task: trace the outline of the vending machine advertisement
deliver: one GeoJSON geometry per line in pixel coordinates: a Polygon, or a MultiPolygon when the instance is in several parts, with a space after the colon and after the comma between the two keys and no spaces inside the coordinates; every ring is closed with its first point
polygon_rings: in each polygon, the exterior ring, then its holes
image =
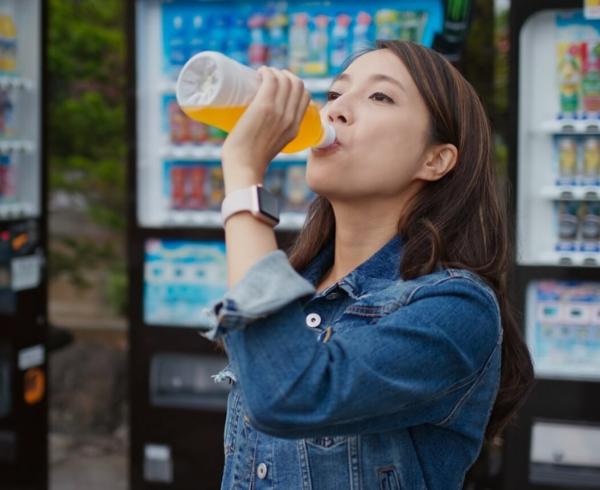
{"type": "Polygon", "coordinates": [[[146,243],[144,275],[144,322],[149,325],[155,324],[171,326],[190,327],[198,326],[197,319],[201,317],[201,310],[209,306],[222,297],[226,291],[226,269],[225,248],[222,242],[179,241],[173,240],[148,240],[146,243]]]}

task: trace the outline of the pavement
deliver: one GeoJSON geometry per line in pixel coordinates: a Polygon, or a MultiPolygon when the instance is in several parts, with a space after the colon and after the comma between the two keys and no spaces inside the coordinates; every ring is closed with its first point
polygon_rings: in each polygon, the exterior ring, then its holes
{"type": "Polygon", "coordinates": [[[94,434],[78,435],[71,435],[56,433],[51,433],[49,437],[49,453],[50,461],[49,490],[128,490],[127,428],[122,427],[113,434],[105,435],[94,434]]]}

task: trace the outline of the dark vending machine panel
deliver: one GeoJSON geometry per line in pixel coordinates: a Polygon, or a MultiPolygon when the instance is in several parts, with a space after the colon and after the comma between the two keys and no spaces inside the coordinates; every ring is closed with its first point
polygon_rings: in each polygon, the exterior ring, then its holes
{"type": "Polygon", "coordinates": [[[40,224],[38,220],[29,219],[22,221],[0,222],[0,458],[0,488],[10,490],[42,490],[46,488],[47,462],[47,396],[45,295],[44,270],[44,255],[41,238],[40,224]]]}
{"type": "Polygon", "coordinates": [[[0,343],[0,419],[10,415],[12,408],[12,377],[11,354],[11,348],[5,343],[0,343]]]}
{"type": "Polygon", "coordinates": [[[45,261],[46,249],[46,214],[44,113],[45,33],[47,1],[39,0],[0,0],[0,490],[45,490],[47,486],[47,369],[46,338],[47,334],[45,261]]]}

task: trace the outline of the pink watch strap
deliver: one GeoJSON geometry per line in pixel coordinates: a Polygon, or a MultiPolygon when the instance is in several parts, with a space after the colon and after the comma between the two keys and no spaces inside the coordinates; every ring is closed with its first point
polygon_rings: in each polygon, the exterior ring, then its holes
{"type": "Polygon", "coordinates": [[[253,215],[259,212],[259,206],[256,186],[251,186],[249,187],[236,190],[228,194],[222,202],[221,209],[222,222],[224,224],[229,217],[239,212],[246,211],[250,211],[253,215]]]}

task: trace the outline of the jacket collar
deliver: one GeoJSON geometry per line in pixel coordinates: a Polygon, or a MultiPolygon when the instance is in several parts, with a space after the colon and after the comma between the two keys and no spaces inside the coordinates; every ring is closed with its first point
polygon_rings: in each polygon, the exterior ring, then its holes
{"type": "MultiPolygon", "coordinates": [[[[371,292],[374,288],[378,289],[386,283],[394,282],[400,279],[400,263],[403,245],[403,239],[397,234],[369,258],[339,281],[337,285],[343,289],[352,297],[356,299],[365,294],[371,292]]],[[[332,265],[334,258],[334,239],[330,239],[321,250],[301,273],[302,276],[316,287],[321,278],[332,265]]],[[[322,293],[327,294],[330,288],[322,293]]]]}

